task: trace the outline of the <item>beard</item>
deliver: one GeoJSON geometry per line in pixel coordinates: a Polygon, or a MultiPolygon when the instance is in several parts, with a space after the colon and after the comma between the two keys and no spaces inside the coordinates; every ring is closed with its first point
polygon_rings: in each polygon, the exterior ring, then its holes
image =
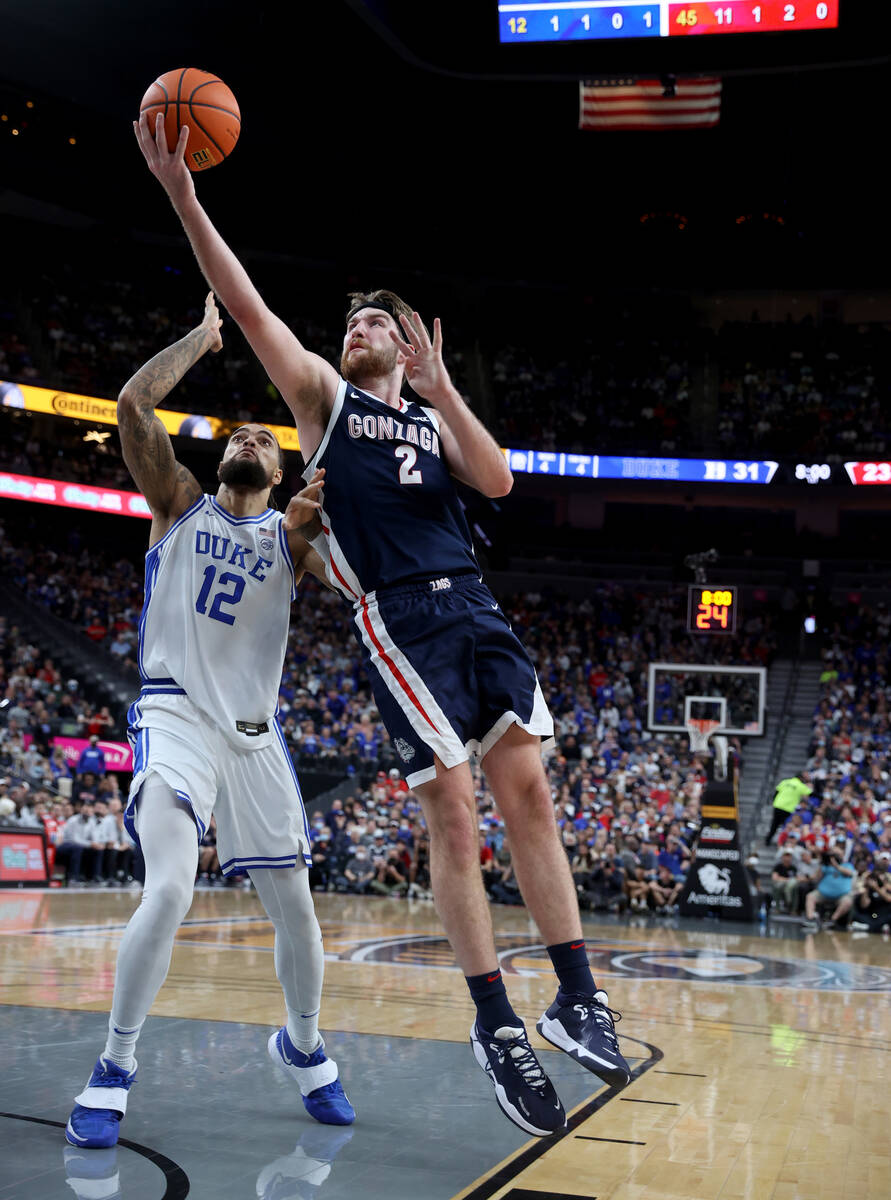
{"type": "Polygon", "coordinates": [[[351,352],[347,350],[342,354],[340,366],[342,377],[359,386],[363,380],[379,379],[391,375],[396,368],[399,349],[393,345],[384,349],[363,348],[363,353],[350,363],[351,352]]]}
{"type": "Polygon", "coordinates": [[[271,476],[267,476],[265,469],[259,461],[255,459],[236,457],[220,463],[218,470],[218,478],[221,484],[234,488],[242,488],[255,491],[259,491],[271,488],[271,476]]]}

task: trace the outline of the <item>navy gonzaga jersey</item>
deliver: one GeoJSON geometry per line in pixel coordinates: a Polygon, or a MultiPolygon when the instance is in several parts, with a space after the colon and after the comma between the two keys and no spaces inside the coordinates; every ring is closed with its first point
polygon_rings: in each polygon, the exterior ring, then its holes
{"type": "Polygon", "coordinates": [[[404,581],[478,572],[467,524],[442,452],[437,411],[401,400],[398,410],[341,379],[324,437],[303,473],[307,481],[318,467],[326,468],[322,514],[323,534],[312,543],[325,561],[329,581],[353,602],[367,593],[404,581]]]}

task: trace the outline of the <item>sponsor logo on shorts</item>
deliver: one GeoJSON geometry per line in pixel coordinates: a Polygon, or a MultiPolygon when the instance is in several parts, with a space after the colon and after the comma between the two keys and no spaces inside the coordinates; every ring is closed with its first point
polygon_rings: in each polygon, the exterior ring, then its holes
{"type": "Polygon", "coordinates": [[[401,737],[395,739],[394,744],[397,752],[401,758],[406,763],[410,762],[415,757],[416,751],[414,747],[401,737]]]}

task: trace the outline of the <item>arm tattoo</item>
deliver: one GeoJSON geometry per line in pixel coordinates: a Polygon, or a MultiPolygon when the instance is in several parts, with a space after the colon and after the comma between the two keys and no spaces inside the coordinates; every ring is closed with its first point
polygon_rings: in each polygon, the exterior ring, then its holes
{"type": "Polygon", "coordinates": [[[164,509],[178,500],[187,508],[201,493],[201,489],[191,472],[177,463],[169,435],[155,412],[155,406],[165,398],[188,370],[207,350],[211,332],[199,327],[178,342],[162,351],[137,371],[122,389],[118,404],[118,423],[125,462],[153,509],[164,509]]]}

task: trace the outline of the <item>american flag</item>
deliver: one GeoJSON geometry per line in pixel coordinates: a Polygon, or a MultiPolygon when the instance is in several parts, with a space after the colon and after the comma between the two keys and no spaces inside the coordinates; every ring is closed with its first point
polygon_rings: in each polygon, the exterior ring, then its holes
{"type": "Polygon", "coordinates": [[[719,123],[722,85],[719,77],[678,79],[667,89],[664,82],[654,79],[589,80],[580,82],[579,111],[579,128],[603,131],[624,131],[714,128],[719,123]],[[666,90],[675,92],[666,96],[666,90]]]}

